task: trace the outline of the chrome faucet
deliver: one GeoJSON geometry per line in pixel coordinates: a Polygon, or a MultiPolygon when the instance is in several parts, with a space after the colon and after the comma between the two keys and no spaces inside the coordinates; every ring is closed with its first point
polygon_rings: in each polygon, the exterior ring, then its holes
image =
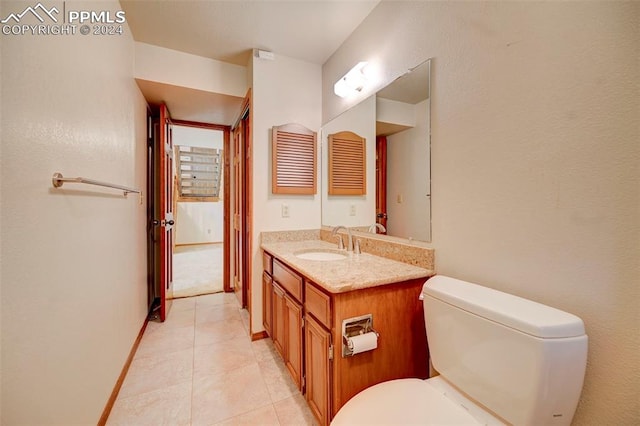
{"type": "Polygon", "coordinates": [[[382,224],[378,223],[374,223],[368,228],[368,232],[371,233],[377,233],[377,230],[380,230],[381,234],[382,233],[386,232],[386,229],[382,224]]]}
{"type": "Polygon", "coordinates": [[[348,237],[347,248],[346,246],[347,251],[352,251],[353,247],[352,236],[350,228],[343,226],[337,226],[333,228],[331,235],[340,238],[339,247],[340,249],[344,249],[344,248],[341,236],[337,235],[336,235],[339,230],[344,228],[347,232],[348,237]]]}

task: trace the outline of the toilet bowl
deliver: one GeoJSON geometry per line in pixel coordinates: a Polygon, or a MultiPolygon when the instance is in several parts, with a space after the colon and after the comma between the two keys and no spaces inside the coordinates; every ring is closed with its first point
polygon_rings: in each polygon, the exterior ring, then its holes
{"type": "Polygon", "coordinates": [[[544,425],[570,425],[580,396],[586,367],[587,339],[582,320],[574,315],[522,298],[474,284],[442,276],[434,276],[425,283],[422,294],[427,337],[432,365],[440,375],[427,379],[399,379],[381,383],[364,390],[348,401],[332,419],[331,426],[360,425],[499,425],[512,424],[525,426],[544,425]]]}
{"type": "Polygon", "coordinates": [[[502,426],[506,424],[492,415],[464,396],[449,384],[440,375],[426,380],[418,379],[399,379],[381,383],[371,387],[361,392],[348,401],[331,421],[331,426],[378,425],[449,425],[453,426],[474,425],[502,426]]]}

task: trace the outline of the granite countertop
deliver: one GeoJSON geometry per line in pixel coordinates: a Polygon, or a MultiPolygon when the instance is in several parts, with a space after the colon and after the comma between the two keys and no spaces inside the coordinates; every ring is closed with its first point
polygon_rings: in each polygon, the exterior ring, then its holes
{"type": "Polygon", "coordinates": [[[261,248],[310,279],[331,293],[338,293],[377,286],[419,278],[425,278],[435,275],[434,271],[378,256],[365,253],[357,254],[344,251],[347,256],[345,259],[328,261],[308,260],[297,257],[294,253],[316,249],[320,250],[337,251],[337,245],[321,240],[305,240],[301,241],[275,242],[262,243],[261,248]]]}

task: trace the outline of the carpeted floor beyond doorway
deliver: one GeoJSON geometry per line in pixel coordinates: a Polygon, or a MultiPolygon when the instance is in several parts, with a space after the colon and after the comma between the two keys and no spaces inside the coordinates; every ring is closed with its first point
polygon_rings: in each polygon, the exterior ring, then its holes
{"type": "Polygon", "coordinates": [[[186,297],[210,293],[214,293],[223,291],[222,266],[223,246],[220,242],[219,244],[209,244],[186,246],[176,246],[174,251],[173,262],[173,297],[176,298],[186,297]]]}

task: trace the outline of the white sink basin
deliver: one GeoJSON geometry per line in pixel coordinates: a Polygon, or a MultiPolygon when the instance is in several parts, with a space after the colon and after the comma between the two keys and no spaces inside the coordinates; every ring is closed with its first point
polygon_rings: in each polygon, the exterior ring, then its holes
{"type": "Polygon", "coordinates": [[[329,261],[342,260],[347,258],[347,254],[343,252],[337,250],[323,249],[313,249],[309,250],[306,250],[294,253],[295,256],[301,259],[309,260],[324,261],[329,261]]]}

